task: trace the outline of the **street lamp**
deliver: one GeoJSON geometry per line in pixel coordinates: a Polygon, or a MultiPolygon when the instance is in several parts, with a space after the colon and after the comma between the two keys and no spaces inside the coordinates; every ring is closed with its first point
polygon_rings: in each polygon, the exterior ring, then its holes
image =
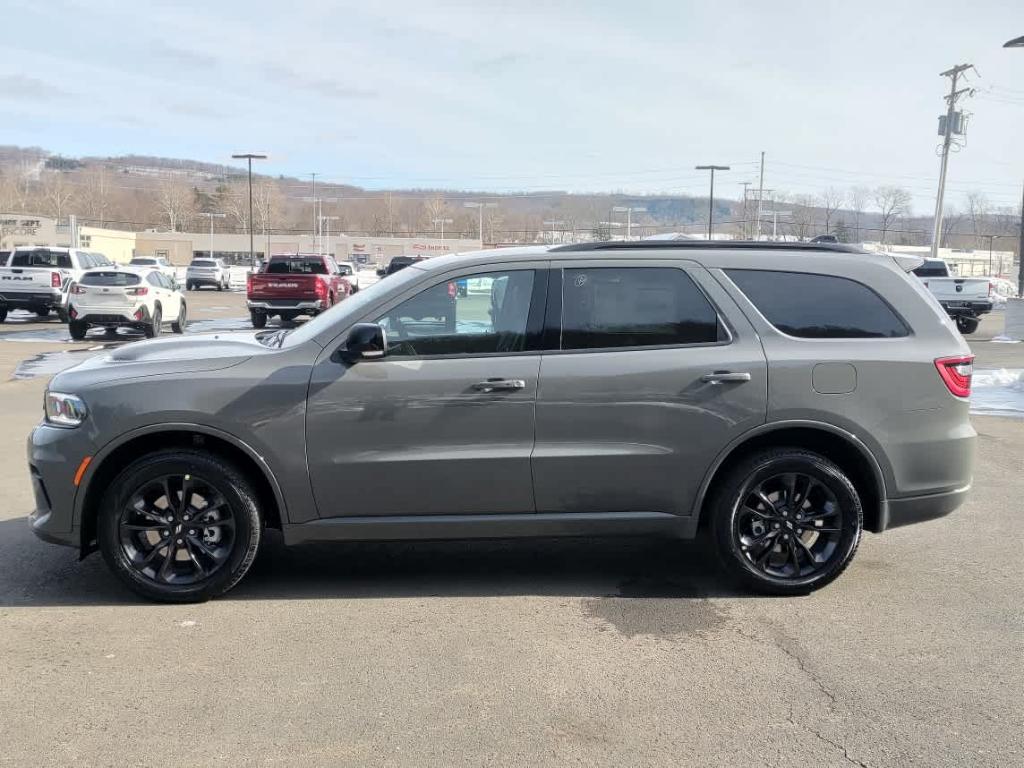
{"type": "Polygon", "coordinates": [[[233,159],[246,159],[248,167],[248,182],[249,216],[250,252],[250,267],[255,268],[254,243],[253,214],[252,189],[252,161],[255,159],[267,159],[267,155],[255,153],[240,153],[231,155],[233,159]]]}
{"type": "MultiPolygon", "coordinates": [[[[320,217],[321,226],[326,230],[324,238],[326,241],[326,251],[327,255],[330,255],[330,221],[335,220],[339,220],[340,217],[336,215],[321,215],[320,217]]],[[[324,250],[322,242],[319,251],[320,249],[322,255],[324,250]]]]}
{"type": "Polygon", "coordinates": [[[434,218],[432,221],[436,228],[440,224],[440,239],[444,240],[444,225],[453,223],[453,219],[447,218],[434,218]]]}
{"type": "Polygon", "coordinates": [[[614,206],[611,211],[618,212],[627,212],[627,230],[626,239],[631,240],[631,216],[632,212],[645,212],[647,211],[646,207],[614,206]]]}
{"type": "Polygon", "coordinates": [[[202,215],[209,217],[210,229],[210,256],[211,260],[214,259],[214,227],[213,220],[216,218],[226,218],[226,214],[220,213],[202,212],[202,215]]]}
{"type": "Polygon", "coordinates": [[[696,170],[710,170],[710,176],[709,212],[708,231],[708,240],[712,240],[713,209],[714,187],[714,176],[716,170],[722,171],[726,170],[730,170],[730,166],[710,165],[700,165],[695,167],[696,170]]]}
{"type": "Polygon", "coordinates": [[[464,202],[464,208],[474,208],[478,209],[479,215],[479,220],[478,233],[482,248],[484,243],[482,231],[483,213],[484,208],[493,208],[498,207],[496,203],[475,202],[464,202]]]}
{"type": "MultiPolygon", "coordinates": [[[[1024,194],[1022,194],[1022,204],[1020,230],[1018,248],[1018,298],[1024,298],[1024,194]]],[[[1004,44],[1003,48],[1024,48],[1024,36],[1009,40],[1004,44]]]]}

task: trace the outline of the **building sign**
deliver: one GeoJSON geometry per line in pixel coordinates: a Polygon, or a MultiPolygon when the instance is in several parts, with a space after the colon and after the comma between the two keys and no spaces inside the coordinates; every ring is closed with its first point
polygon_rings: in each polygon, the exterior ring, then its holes
{"type": "Polygon", "coordinates": [[[36,236],[40,227],[42,226],[41,220],[30,218],[8,218],[4,219],[0,219],[0,226],[4,234],[16,236],[36,236]]]}
{"type": "Polygon", "coordinates": [[[418,243],[413,243],[411,247],[413,251],[420,251],[445,252],[450,251],[449,245],[418,243]]]}

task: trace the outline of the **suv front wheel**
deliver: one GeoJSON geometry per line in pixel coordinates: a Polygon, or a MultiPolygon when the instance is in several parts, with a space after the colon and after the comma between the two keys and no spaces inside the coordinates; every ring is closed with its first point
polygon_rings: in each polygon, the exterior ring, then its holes
{"type": "Polygon", "coordinates": [[[236,467],[214,455],[186,450],[167,450],[146,455],[125,468],[109,486],[101,503],[97,523],[99,547],[109,567],[128,587],[144,597],[165,602],[199,602],[223,594],[244,578],[256,556],[261,539],[262,521],[257,496],[247,478],[236,467]]]}
{"type": "Polygon", "coordinates": [[[863,523],[863,511],[857,491],[847,476],[836,464],[817,454],[796,448],[780,448],[760,452],[747,458],[729,472],[711,502],[711,527],[718,555],[727,570],[749,588],[765,594],[786,595],[806,594],[827,584],[839,576],[851,561],[859,544],[863,523]]]}

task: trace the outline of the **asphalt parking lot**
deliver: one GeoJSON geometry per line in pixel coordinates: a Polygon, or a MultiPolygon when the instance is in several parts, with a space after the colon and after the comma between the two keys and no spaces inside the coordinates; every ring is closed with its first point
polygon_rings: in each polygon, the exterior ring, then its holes
{"type": "MultiPolygon", "coordinates": [[[[74,345],[57,322],[10,321],[0,327],[0,609],[0,765],[73,765],[532,766],[892,766],[1024,766],[1024,550],[1020,544],[1024,485],[1024,420],[980,416],[975,491],[968,505],[946,519],[866,537],[849,571],[824,591],[794,599],[752,597],[734,590],[695,543],[593,540],[306,546],[288,551],[273,537],[247,578],[225,598],[198,606],[159,606],[139,601],[116,582],[97,555],[79,563],[75,552],[36,541],[26,525],[32,495],[24,459],[24,439],[39,418],[47,372],[101,344],[124,341],[99,335],[74,345]]],[[[188,294],[194,330],[247,327],[240,293],[188,294]]],[[[994,313],[971,340],[981,368],[1024,368],[1024,346],[983,341],[1001,332],[1001,317],[994,313]]]]}

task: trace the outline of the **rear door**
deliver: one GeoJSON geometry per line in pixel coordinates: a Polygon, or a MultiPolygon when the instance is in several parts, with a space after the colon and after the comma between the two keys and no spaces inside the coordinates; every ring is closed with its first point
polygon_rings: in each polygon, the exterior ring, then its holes
{"type": "Polygon", "coordinates": [[[597,512],[642,511],[689,515],[702,479],[716,456],[738,435],[766,421],[766,357],[752,327],[721,287],[697,264],[675,260],[632,260],[554,261],[550,280],[546,322],[547,350],[543,357],[537,407],[536,443],[532,461],[537,512],[597,512]]]}

